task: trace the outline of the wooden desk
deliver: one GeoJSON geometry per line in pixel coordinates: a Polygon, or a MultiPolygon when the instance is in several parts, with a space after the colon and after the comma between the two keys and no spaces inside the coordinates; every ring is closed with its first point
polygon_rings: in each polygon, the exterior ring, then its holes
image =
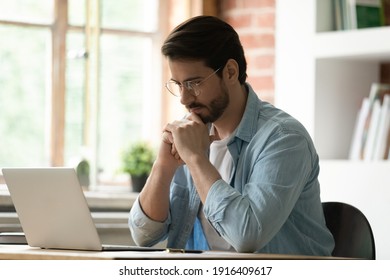
{"type": "Polygon", "coordinates": [[[337,259],[332,257],[303,256],[293,255],[265,254],[240,253],[213,251],[208,251],[201,253],[171,253],[163,251],[150,252],[128,251],[107,251],[103,252],[85,251],[61,250],[47,249],[33,248],[26,245],[4,245],[0,244],[0,259],[7,260],[124,260],[128,259],[141,260],[153,259],[160,260],[191,259],[207,260],[212,259],[216,260],[221,259],[245,259],[254,260],[258,259],[265,260],[286,260],[293,259],[297,260],[318,259],[337,259]]]}

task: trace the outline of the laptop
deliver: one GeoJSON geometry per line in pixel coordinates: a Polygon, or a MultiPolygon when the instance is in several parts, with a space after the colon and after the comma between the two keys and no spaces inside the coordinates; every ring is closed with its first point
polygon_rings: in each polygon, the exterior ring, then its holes
{"type": "Polygon", "coordinates": [[[136,251],[158,251],[163,249],[125,245],[103,245],[101,241],[94,223],[86,200],[78,179],[76,172],[73,168],[59,167],[52,167],[48,168],[3,168],[2,170],[5,181],[8,188],[27,241],[27,244],[32,247],[38,247],[48,249],[70,249],[74,250],[111,251],[121,250],[136,251]]]}

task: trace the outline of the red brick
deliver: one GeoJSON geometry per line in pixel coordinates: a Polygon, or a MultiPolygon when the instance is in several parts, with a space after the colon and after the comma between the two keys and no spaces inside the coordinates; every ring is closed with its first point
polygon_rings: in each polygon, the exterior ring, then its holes
{"type": "Polygon", "coordinates": [[[237,2],[241,3],[242,7],[247,8],[260,8],[275,7],[275,0],[237,0],[237,2]]]}
{"type": "Polygon", "coordinates": [[[268,13],[264,13],[256,15],[252,15],[252,21],[254,25],[262,28],[275,28],[275,14],[274,12],[270,12],[268,13]]]}
{"type": "Polygon", "coordinates": [[[237,32],[240,28],[250,27],[252,24],[252,17],[251,17],[247,15],[236,15],[232,16],[229,16],[225,18],[226,22],[227,22],[235,28],[237,32]]]}
{"type": "Polygon", "coordinates": [[[248,80],[261,99],[273,103],[274,101],[274,67],[275,59],[273,53],[275,46],[275,4],[276,0],[220,0],[220,16],[232,25],[239,34],[244,48],[247,55],[248,71],[249,75],[248,80]],[[258,54],[257,50],[266,50],[266,54],[262,55],[258,54]],[[254,53],[250,50],[256,50],[254,53]]]}
{"type": "Polygon", "coordinates": [[[254,68],[259,70],[266,69],[273,69],[274,67],[275,59],[273,55],[257,55],[253,57],[251,57],[251,64],[254,68]]]}
{"type": "Polygon", "coordinates": [[[220,3],[220,7],[221,11],[225,11],[224,12],[238,8],[237,7],[237,2],[240,2],[236,0],[220,0],[219,3],[220,3]]]}
{"type": "Polygon", "coordinates": [[[274,49],[275,45],[275,39],[273,34],[251,34],[247,35],[240,35],[241,42],[245,49],[246,48],[270,48],[274,49]]]}
{"type": "Polygon", "coordinates": [[[225,11],[224,12],[233,10],[251,8],[274,8],[275,6],[275,0],[220,0],[219,3],[221,11],[225,11]]]}
{"type": "Polygon", "coordinates": [[[273,76],[249,76],[247,80],[252,86],[255,90],[256,91],[266,91],[273,90],[274,88],[274,80],[273,76]]]}

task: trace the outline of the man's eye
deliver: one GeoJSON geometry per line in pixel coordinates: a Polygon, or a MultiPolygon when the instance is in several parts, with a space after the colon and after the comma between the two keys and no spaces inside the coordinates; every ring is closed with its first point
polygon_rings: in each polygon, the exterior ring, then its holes
{"type": "Polygon", "coordinates": [[[193,81],[189,81],[185,83],[185,86],[188,88],[192,88],[193,84],[194,84],[193,81]]]}
{"type": "Polygon", "coordinates": [[[189,84],[192,86],[196,85],[194,86],[196,86],[202,81],[191,81],[189,84]]]}

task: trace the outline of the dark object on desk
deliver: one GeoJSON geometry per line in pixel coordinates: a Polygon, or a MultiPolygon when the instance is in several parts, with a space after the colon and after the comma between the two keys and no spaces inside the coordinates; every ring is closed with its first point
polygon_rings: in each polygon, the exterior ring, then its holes
{"type": "Polygon", "coordinates": [[[26,245],[27,243],[24,233],[20,232],[0,232],[0,244],[22,244],[26,245]]]}
{"type": "Polygon", "coordinates": [[[333,235],[335,240],[335,247],[332,255],[336,257],[344,257],[368,259],[375,259],[375,245],[374,236],[369,222],[365,216],[360,210],[353,206],[342,202],[323,202],[322,204],[327,226],[333,235]]]}

